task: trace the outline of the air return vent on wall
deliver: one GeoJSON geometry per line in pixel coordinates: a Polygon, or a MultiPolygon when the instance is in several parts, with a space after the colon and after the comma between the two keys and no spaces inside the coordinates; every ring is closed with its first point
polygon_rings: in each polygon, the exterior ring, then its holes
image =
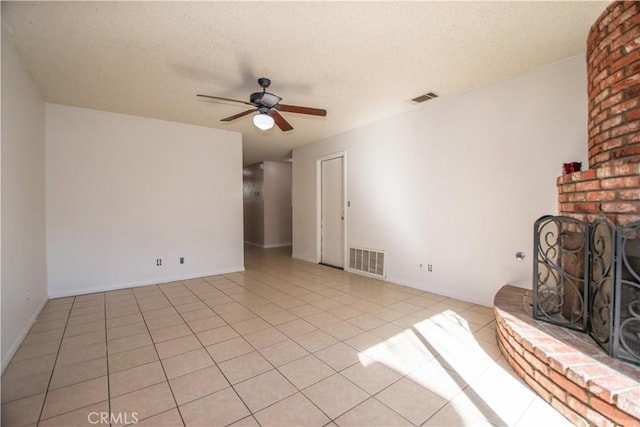
{"type": "Polygon", "coordinates": [[[385,259],[385,253],[381,251],[362,248],[350,247],[349,250],[349,271],[379,278],[386,278],[385,259]]]}

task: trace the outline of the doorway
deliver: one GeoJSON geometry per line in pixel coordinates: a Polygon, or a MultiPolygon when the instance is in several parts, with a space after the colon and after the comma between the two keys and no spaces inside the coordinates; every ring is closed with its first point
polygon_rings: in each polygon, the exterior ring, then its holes
{"type": "Polygon", "coordinates": [[[344,171],[345,165],[344,153],[332,157],[319,160],[320,178],[320,263],[337,268],[344,269],[345,233],[344,171]]]}

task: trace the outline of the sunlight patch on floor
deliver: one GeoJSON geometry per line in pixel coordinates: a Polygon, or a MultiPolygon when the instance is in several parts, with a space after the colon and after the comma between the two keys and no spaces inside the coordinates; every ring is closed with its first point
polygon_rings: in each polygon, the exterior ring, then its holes
{"type": "MultiPolygon", "coordinates": [[[[411,327],[359,353],[360,363],[365,367],[378,363],[385,365],[450,402],[443,410],[443,416],[447,412],[455,413],[457,418],[461,420],[473,419],[476,423],[480,420],[497,425],[517,425],[522,413],[538,399],[533,391],[508,372],[508,365],[497,362],[501,355],[495,345],[489,345],[478,341],[472,331],[473,327],[456,311],[449,309],[418,322],[411,327]]],[[[519,425],[527,425],[524,421],[519,425]]],[[[557,422],[557,417],[552,418],[557,422]]]]}
{"type": "Polygon", "coordinates": [[[380,343],[369,348],[359,354],[361,362],[365,367],[376,362],[384,364],[388,367],[404,375],[408,374],[420,366],[424,361],[433,359],[437,355],[431,353],[422,343],[413,330],[406,330],[380,343]]]}

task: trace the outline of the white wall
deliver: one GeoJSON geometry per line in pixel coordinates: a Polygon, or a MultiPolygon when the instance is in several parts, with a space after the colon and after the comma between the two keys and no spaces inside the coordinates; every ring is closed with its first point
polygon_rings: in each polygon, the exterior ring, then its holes
{"type": "Polygon", "coordinates": [[[458,95],[430,101],[410,112],[293,150],[293,256],[314,262],[319,259],[316,248],[316,157],[345,149],[347,153],[347,199],[352,202],[347,211],[347,244],[388,251],[387,277],[390,281],[490,306],[496,291],[506,283],[530,288],[532,280],[532,224],[539,216],[557,212],[555,178],[560,175],[562,162],[581,161],[586,165],[587,149],[586,120],[586,69],[584,55],[530,71],[526,74],[458,95]],[[515,260],[515,253],[522,250],[528,255],[524,262],[515,260]],[[426,264],[433,264],[433,272],[427,272],[426,264]]]}
{"type": "Polygon", "coordinates": [[[23,63],[9,35],[2,29],[1,64],[2,119],[1,174],[2,202],[1,209],[1,326],[1,340],[2,370],[4,370],[47,299],[46,265],[45,204],[45,105],[37,87],[23,63]],[[27,291],[30,295],[27,300],[27,291]]]}
{"type": "Polygon", "coordinates": [[[65,106],[46,104],[46,144],[48,282],[50,296],[74,295],[124,287],[243,270],[242,193],[242,174],[241,134],[177,123],[65,106]],[[156,267],[156,258],[162,258],[163,266],[156,267]],[[179,257],[185,257],[185,264],[179,264],[179,257]]]}
{"type": "Polygon", "coordinates": [[[264,227],[265,231],[264,244],[265,247],[274,247],[291,245],[292,241],[292,211],[291,207],[292,197],[292,163],[264,161],[264,181],[263,190],[265,203],[264,208],[264,227]]]}

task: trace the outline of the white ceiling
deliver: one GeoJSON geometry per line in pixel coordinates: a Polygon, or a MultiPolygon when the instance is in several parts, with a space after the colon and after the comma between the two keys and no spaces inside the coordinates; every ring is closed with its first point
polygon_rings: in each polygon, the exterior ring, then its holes
{"type": "Polygon", "coordinates": [[[199,2],[2,2],[2,19],[47,102],[170,120],[242,132],[245,166],[262,160],[284,160],[292,148],[418,107],[409,100],[431,90],[445,97],[584,52],[589,27],[610,2],[199,2]],[[254,129],[249,115],[232,123],[220,123],[219,119],[244,111],[247,106],[203,101],[194,95],[200,93],[247,100],[250,93],[260,89],[255,79],[262,76],[272,79],[271,92],[283,97],[283,103],[328,109],[327,118],[282,113],[295,129],[285,134],[276,128],[264,133],[254,129]]]}

